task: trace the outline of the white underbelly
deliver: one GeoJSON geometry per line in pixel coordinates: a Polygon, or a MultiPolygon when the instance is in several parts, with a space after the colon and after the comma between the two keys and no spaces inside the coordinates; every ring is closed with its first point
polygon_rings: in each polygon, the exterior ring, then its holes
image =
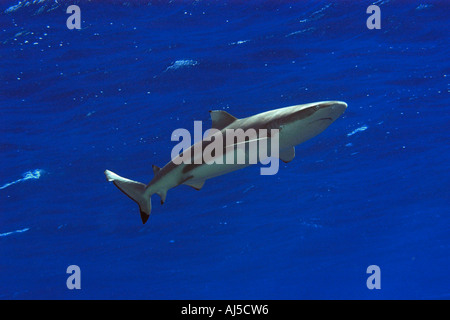
{"type": "Polygon", "coordinates": [[[218,164],[214,163],[212,164],[204,164],[194,169],[187,174],[193,176],[192,180],[197,180],[201,181],[205,180],[222,175],[244,168],[251,164],[218,164]]]}

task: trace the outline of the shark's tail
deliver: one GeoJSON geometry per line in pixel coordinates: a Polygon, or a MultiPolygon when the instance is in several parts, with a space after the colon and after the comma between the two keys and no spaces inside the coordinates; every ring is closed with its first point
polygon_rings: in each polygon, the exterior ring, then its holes
{"type": "Polygon", "coordinates": [[[116,187],[139,205],[140,215],[144,225],[148,219],[151,212],[151,195],[146,194],[146,185],[142,183],[127,179],[120,176],[108,170],[105,170],[105,174],[108,181],[112,181],[116,187]]]}

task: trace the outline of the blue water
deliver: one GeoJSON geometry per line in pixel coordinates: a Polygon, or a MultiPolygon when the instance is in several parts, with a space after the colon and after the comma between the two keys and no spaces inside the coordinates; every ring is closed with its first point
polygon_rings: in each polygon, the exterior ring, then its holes
{"type": "Polygon", "coordinates": [[[0,5],[0,124],[0,299],[56,298],[229,299],[450,299],[449,137],[450,113],[450,5],[448,1],[376,1],[381,10],[381,30],[369,30],[366,26],[368,2],[330,1],[201,1],[167,2],[81,1],[3,1],[0,5]],[[149,183],[153,175],[151,164],[162,166],[170,160],[172,131],[178,128],[193,130],[194,119],[210,126],[209,109],[222,109],[240,118],[275,108],[323,100],[340,100],[349,103],[346,112],[324,132],[296,148],[296,158],[273,176],[260,176],[258,165],[209,180],[200,192],[183,185],[171,190],[163,207],[155,194],[152,214],[146,225],[141,224],[137,206],[106,180],[103,172],[106,168],[133,180],[149,183]],[[69,30],[66,26],[68,4],[77,4],[81,10],[81,30],[69,30]],[[78,265],[81,270],[81,290],[67,290],[67,266],[78,265]],[[366,269],[373,264],[381,269],[381,289],[368,290],[366,269]]]}

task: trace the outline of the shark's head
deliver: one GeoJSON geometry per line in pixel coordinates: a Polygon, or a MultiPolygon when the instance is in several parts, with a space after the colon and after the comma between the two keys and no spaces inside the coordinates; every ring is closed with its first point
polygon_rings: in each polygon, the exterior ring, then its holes
{"type": "Polygon", "coordinates": [[[317,121],[329,121],[333,122],[346,110],[347,106],[346,102],[336,101],[328,101],[324,102],[320,102],[312,104],[309,108],[315,111],[311,114],[309,124],[312,124],[317,121]]]}
{"type": "Polygon", "coordinates": [[[295,106],[290,107],[289,113],[283,119],[284,124],[281,125],[280,140],[280,147],[291,146],[297,145],[317,135],[323,131],[340,116],[346,110],[347,106],[346,102],[336,101],[322,101],[324,102],[319,102],[295,106]]]}

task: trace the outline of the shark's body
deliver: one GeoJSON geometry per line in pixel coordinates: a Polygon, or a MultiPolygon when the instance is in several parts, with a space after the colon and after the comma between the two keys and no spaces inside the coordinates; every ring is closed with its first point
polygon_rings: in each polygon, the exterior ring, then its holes
{"type": "MultiPolygon", "coordinates": [[[[291,161],[295,155],[295,146],[321,133],[345,111],[347,104],[339,101],[325,101],[292,106],[269,111],[245,118],[238,119],[224,111],[211,111],[212,127],[217,129],[215,134],[224,137],[227,129],[241,129],[245,131],[249,129],[259,130],[264,129],[270,130],[279,129],[279,158],[285,162],[291,161]]],[[[250,165],[248,155],[245,155],[246,161],[241,164],[237,163],[233,164],[205,163],[196,163],[196,161],[186,164],[179,161],[180,154],[169,162],[161,169],[153,165],[153,170],[155,175],[148,185],[124,178],[108,170],[104,171],[108,181],[112,181],[118,188],[133,200],[138,203],[143,224],[147,221],[151,211],[151,196],[156,193],[161,197],[161,204],[165,201],[166,195],[168,190],[182,184],[188,185],[198,190],[202,188],[205,180],[237,170],[250,165]]],[[[204,150],[211,140],[202,140],[190,148],[204,150]]],[[[192,151],[188,149],[182,153],[192,151]]],[[[223,158],[226,152],[224,149],[223,158]]]]}

